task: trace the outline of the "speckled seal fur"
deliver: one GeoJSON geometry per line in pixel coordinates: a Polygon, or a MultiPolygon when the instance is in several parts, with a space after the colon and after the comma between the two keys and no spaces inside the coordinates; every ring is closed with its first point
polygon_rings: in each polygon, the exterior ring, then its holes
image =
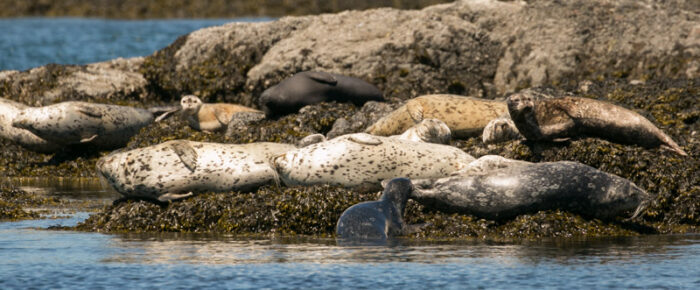
{"type": "Polygon", "coordinates": [[[507,112],[507,108],[505,102],[462,96],[442,94],[426,95],[409,100],[405,104],[367,128],[365,132],[375,135],[386,136],[400,134],[418,122],[428,118],[437,119],[445,122],[451,131],[453,138],[460,138],[477,136],[481,134],[483,129],[490,120],[497,118],[507,112]]]}
{"type": "Polygon", "coordinates": [[[277,181],[277,174],[268,161],[275,156],[297,147],[292,145],[276,143],[227,144],[198,142],[183,140],[174,140],[151,146],[123,152],[116,152],[101,158],[97,162],[98,174],[120,193],[127,197],[136,197],[164,201],[186,197],[198,192],[217,191],[246,191],[253,190],[265,184],[277,181]]]}
{"type": "Polygon", "coordinates": [[[447,176],[453,172],[459,170],[475,159],[471,156],[458,148],[445,145],[411,141],[387,137],[374,136],[363,133],[357,133],[340,136],[325,142],[318,143],[294,150],[277,157],[273,160],[281,179],[289,186],[295,185],[332,184],[355,188],[359,190],[374,190],[379,188],[382,180],[398,177],[417,178],[435,178],[447,176]]]}
{"type": "Polygon", "coordinates": [[[25,129],[45,140],[58,144],[65,145],[88,143],[99,149],[113,149],[123,147],[133,135],[139,132],[141,128],[148,125],[154,121],[154,116],[148,110],[124,106],[71,101],[40,107],[27,107],[20,111],[13,121],[13,127],[25,129]]]}
{"type": "Polygon", "coordinates": [[[653,148],[663,146],[682,156],[687,156],[687,153],[668,136],[648,120],[636,112],[624,108],[607,102],[592,99],[576,97],[548,98],[541,99],[529,92],[522,92],[511,95],[507,100],[509,114],[519,131],[526,139],[536,141],[550,141],[559,139],[589,137],[596,137],[622,144],[635,144],[647,148],[653,148]]]}
{"type": "Polygon", "coordinates": [[[379,200],[359,203],[348,208],[343,212],[338,220],[336,227],[336,236],[338,239],[351,240],[363,240],[384,241],[388,238],[405,234],[409,230],[403,220],[403,215],[406,204],[412,191],[412,186],[410,180],[406,178],[395,178],[388,182],[379,200]]]}
{"type": "Polygon", "coordinates": [[[632,218],[644,211],[650,200],[650,195],[645,191],[626,179],[604,172],[583,164],[569,161],[534,163],[512,160],[492,155],[487,155],[475,161],[453,176],[437,179],[413,179],[414,190],[411,197],[426,207],[442,211],[462,213],[493,220],[507,220],[523,214],[530,214],[542,210],[561,209],[593,218],[610,219],[632,211],[632,218]]]}
{"type": "Polygon", "coordinates": [[[447,125],[443,121],[436,119],[424,119],[404,132],[400,135],[390,136],[393,138],[397,138],[411,141],[441,144],[449,144],[451,137],[451,131],[447,125]]]}
{"type": "Polygon", "coordinates": [[[323,72],[313,71],[300,72],[265,90],[260,97],[259,104],[268,118],[275,118],[296,112],[302,107],[322,102],[351,102],[357,106],[361,106],[368,101],[384,101],[383,94],[377,87],[361,79],[353,77],[323,72]]]}
{"type": "Polygon", "coordinates": [[[14,119],[20,112],[22,110],[29,106],[3,98],[0,98],[0,137],[12,141],[29,150],[41,153],[53,153],[62,149],[64,147],[59,144],[48,141],[39,137],[30,131],[25,129],[14,127],[12,124],[14,119]]]}
{"type": "Polygon", "coordinates": [[[203,103],[200,98],[193,95],[186,95],[181,98],[180,104],[182,108],[181,117],[186,120],[192,129],[211,132],[216,131],[225,131],[228,125],[236,113],[243,112],[257,113],[263,116],[263,112],[247,107],[239,105],[223,103],[203,103]]]}
{"type": "Polygon", "coordinates": [[[492,144],[504,142],[512,140],[519,140],[524,138],[519,132],[517,128],[512,120],[509,115],[506,115],[490,121],[486,126],[483,131],[482,136],[482,142],[485,144],[492,144]]]}

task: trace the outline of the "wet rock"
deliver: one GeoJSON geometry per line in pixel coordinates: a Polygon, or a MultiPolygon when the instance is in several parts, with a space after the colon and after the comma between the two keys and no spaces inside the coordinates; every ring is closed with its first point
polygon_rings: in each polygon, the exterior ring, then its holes
{"type": "Polygon", "coordinates": [[[370,125],[402,105],[402,103],[388,103],[371,101],[364,104],[363,107],[348,118],[340,118],[336,120],[331,129],[327,134],[327,138],[331,139],[338,136],[358,132],[362,132],[370,125]]]}

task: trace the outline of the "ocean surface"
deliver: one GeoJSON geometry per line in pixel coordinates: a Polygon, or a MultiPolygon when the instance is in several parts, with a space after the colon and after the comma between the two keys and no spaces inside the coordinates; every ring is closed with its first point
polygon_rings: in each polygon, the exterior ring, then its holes
{"type": "MultiPolygon", "coordinates": [[[[477,288],[512,289],[700,289],[700,235],[652,236],[580,240],[555,239],[519,244],[506,244],[480,241],[444,242],[426,242],[407,240],[396,240],[385,246],[342,246],[332,239],[313,239],[293,237],[270,239],[247,239],[226,235],[198,234],[107,234],[52,230],[53,226],[72,226],[88,217],[89,213],[68,210],[50,212],[46,219],[0,223],[0,289],[91,289],[114,288],[202,289],[211,288],[395,288],[410,289],[441,288],[454,289],[477,288]]],[[[0,19],[0,70],[23,70],[49,63],[82,64],[120,57],[144,56],[168,45],[179,36],[199,28],[234,21],[263,21],[267,19],[219,20],[166,20],[124,21],[89,19],[30,19],[0,19]]],[[[108,204],[119,196],[102,186],[96,179],[65,180],[47,179],[6,179],[1,181],[41,195],[56,196],[70,200],[87,200],[108,204]]]]}

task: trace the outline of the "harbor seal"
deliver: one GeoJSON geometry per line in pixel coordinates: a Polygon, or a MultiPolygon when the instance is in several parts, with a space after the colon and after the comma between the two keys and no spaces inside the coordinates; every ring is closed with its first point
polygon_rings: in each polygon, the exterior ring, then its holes
{"type": "Polygon", "coordinates": [[[223,103],[204,103],[197,96],[191,95],[182,96],[180,103],[182,108],[181,114],[182,118],[188,122],[189,126],[195,130],[211,132],[216,131],[225,130],[235,114],[241,112],[247,112],[255,114],[264,115],[261,111],[239,105],[223,103]]]}
{"type": "Polygon", "coordinates": [[[341,215],[337,222],[336,229],[336,237],[340,239],[351,240],[362,240],[385,241],[389,238],[406,234],[409,230],[403,220],[403,216],[404,210],[412,189],[411,181],[406,178],[393,178],[385,187],[379,200],[359,203],[347,208],[341,215]]]}
{"type": "Polygon", "coordinates": [[[449,144],[451,137],[451,131],[447,125],[443,121],[436,119],[424,119],[408,129],[400,135],[395,135],[391,137],[410,141],[443,144],[449,144]]]}
{"type": "Polygon", "coordinates": [[[478,136],[489,121],[498,117],[508,112],[505,102],[470,97],[442,94],[435,95],[425,95],[410,100],[400,107],[379,120],[365,130],[365,132],[374,135],[386,136],[399,134],[423,119],[431,118],[440,120],[446,123],[452,133],[452,137],[459,138],[478,136]]]}
{"type": "Polygon", "coordinates": [[[485,127],[482,134],[482,142],[485,144],[492,144],[504,142],[512,140],[516,140],[523,139],[523,137],[519,132],[517,128],[512,120],[509,116],[502,116],[498,118],[490,121],[485,127]]]}
{"type": "Polygon", "coordinates": [[[644,117],[635,112],[607,102],[592,99],[576,97],[548,98],[542,99],[528,92],[520,92],[512,95],[507,99],[508,111],[518,130],[526,139],[536,141],[550,141],[560,139],[588,137],[595,137],[622,144],[636,144],[646,148],[653,148],[663,146],[682,156],[687,156],[686,152],[669,137],[644,117]]]}
{"type": "Polygon", "coordinates": [[[98,173],[117,191],[127,197],[135,197],[163,201],[169,201],[187,197],[199,192],[218,191],[247,191],[256,189],[262,185],[277,181],[276,173],[269,163],[270,158],[295,148],[293,145],[276,143],[226,144],[199,142],[183,140],[174,140],[155,145],[123,152],[116,152],[100,158],[97,162],[98,173]]]}
{"type": "Polygon", "coordinates": [[[129,139],[141,129],[154,121],[153,113],[148,110],[124,106],[69,101],[41,107],[28,107],[21,110],[14,119],[12,125],[16,128],[28,130],[44,140],[64,146],[76,144],[90,144],[98,149],[113,149],[125,146],[129,139]]]}
{"type": "Polygon", "coordinates": [[[28,150],[41,153],[54,153],[59,151],[64,147],[59,144],[45,140],[36,135],[30,131],[21,128],[17,128],[12,125],[14,119],[21,111],[29,106],[10,100],[4,98],[0,98],[0,136],[17,144],[28,150]]]}
{"type": "Polygon", "coordinates": [[[640,214],[650,201],[650,195],[630,181],[583,164],[569,161],[534,163],[512,160],[492,155],[487,155],[475,161],[453,176],[437,179],[413,180],[414,189],[411,198],[427,207],[448,212],[457,212],[493,220],[507,220],[522,214],[534,213],[543,210],[561,209],[589,217],[604,219],[610,219],[631,211],[633,218],[640,214]]]}
{"type": "Polygon", "coordinates": [[[268,118],[277,118],[289,114],[297,112],[302,107],[322,102],[351,102],[357,106],[361,106],[368,101],[384,101],[383,94],[377,87],[365,81],[358,78],[324,72],[310,71],[300,72],[265,90],[260,97],[259,104],[268,118]]]}
{"type": "Polygon", "coordinates": [[[382,180],[397,177],[420,178],[437,178],[446,176],[462,168],[475,159],[471,156],[458,148],[445,145],[411,141],[387,137],[374,136],[363,133],[358,133],[340,136],[327,141],[310,145],[290,151],[272,160],[283,182],[289,186],[298,185],[331,184],[354,188],[362,191],[378,189],[382,180]]]}

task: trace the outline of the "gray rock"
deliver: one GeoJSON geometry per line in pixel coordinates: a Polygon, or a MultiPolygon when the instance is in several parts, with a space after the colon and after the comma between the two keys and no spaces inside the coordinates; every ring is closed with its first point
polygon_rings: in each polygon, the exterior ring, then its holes
{"type": "Polygon", "coordinates": [[[227,137],[237,133],[237,132],[246,131],[249,124],[260,121],[265,118],[264,114],[260,112],[238,112],[233,114],[231,119],[227,126],[225,133],[227,137]]]}
{"type": "Polygon", "coordinates": [[[399,107],[403,103],[388,103],[371,101],[364,104],[363,107],[347,119],[345,118],[340,118],[335,121],[331,130],[327,134],[327,138],[330,139],[343,135],[352,133],[363,132],[365,128],[374,123],[382,117],[399,107]]]}

